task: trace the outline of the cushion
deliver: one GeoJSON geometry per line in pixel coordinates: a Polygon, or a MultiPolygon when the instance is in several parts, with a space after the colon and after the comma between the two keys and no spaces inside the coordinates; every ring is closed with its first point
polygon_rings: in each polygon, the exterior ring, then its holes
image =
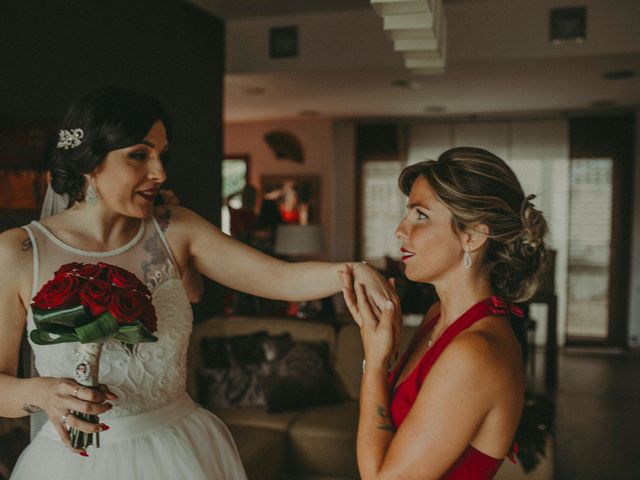
{"type": "Polygon", "coordinates": [[[198,400],[204,406],[212,410],[234,407],[265,407],[268,412],[283,412],[315,405],[335,403],[344,397],[335,385],[329,361],[329,345],[325,342],[295,342],[289,333],[270,335],[264,330],[252,333],[226,337],[205,337],[200,340],[201,366],[198,370],[198,400]]]}
{"type": "Polygon", "coordinates": [[[318,405],[328,405],[342,400],[343,396],[337,387],[329,363],[328,345],[324,342],[292,342],[288,349],[282,348],[277,355],[258,376],[268,412],[277,412],[288,411],[318,405]]]}
{"type": "Polygon", "coordinates": [[[230,337],[206,337],[201,339],[201,366],[198,370],[198,400],[205,407],[211,409],[230,407],[241,407],[264,406],[265,402],[264,396],[258,382],[258,373],[264,362],[265,357],[262,346],[264,341],[270,337],[265,330],[255,333],[230,337]]]}
{"type": "Polygon", "coordinates": [[[188,369],[187,387],[189,394],[194,398],[198,398],[197,373],[202,361],[201,348],[201,339],[205,337],[221,337],[255,333],[259,331],[266,331],[272,335],[288,332],[294,340],[303,341],[321,341],[329,343],[331,353],[334,347],[335,337],[335,328],[329,323],[274,317],[267,318],[255,317],[213,317],[207,320],[195,323],[190,345],[187,352],[188,360],[188,369]]]}

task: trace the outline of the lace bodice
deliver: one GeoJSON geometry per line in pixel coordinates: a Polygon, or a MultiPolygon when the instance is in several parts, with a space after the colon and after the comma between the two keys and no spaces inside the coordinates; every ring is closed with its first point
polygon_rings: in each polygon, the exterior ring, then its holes
{"type": "MultiPolygon", "coordinates": [[[[185,392],[186,376],[186,354],[192,327],[192,311],[173,256],[162,231],[156,220],[152,218],[141,222],[139,232],[125,245],[109,252],[89,252],[67,245],[37,221],[24,228],[28,231],[34,250],[34,281],[33,296],[60,266],[72,262],[92,263],[103,262],[119,266],[137,275],[150,289],[158,320],[157,342],[137,345],[132,349],[127,349],[118,341],[111,339],[104,344],[100,364],[100,382],[108,386],[119,398],[112,409],[100,418],[129,415],[157,408],[176,399],[185,392]]],[[[41,346],[30,343],[34,352],[36,369],[40,376],[63,377],[72,378],[75,354],[77,343],[41,346]]],[[[35,326],[30,309],[27,320],[27,331],[32,330],[35,326]]]]}

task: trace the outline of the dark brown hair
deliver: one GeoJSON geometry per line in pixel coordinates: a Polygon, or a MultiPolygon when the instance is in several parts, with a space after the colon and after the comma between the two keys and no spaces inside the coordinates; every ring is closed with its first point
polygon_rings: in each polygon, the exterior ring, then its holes
{"type": "MultiPolygon", "coordinates": [[[[87,94],[74,103],[58,128],[71,130],[82,129],[83,135],[81,142],[78,146],[69,149],[59,148],[54,149],[51,161],[52,188],[59,194],[69,194],[70,206],[76,201],[80,201],[84,198],[85,174],[92,173],[109,152],[139,143],[148,133],[155,122],[159,120],[163,122],[169,140],[171,136],[171,122],[160,102],[148,95],[116,87],[105,87],[87,94]]],[[[167,157],[163,154],[163,162],[167,162],[167,157]]]]}

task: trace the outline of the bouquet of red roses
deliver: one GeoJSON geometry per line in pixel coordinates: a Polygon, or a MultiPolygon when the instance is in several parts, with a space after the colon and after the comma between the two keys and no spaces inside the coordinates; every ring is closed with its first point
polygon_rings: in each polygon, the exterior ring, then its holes
{"type": "MultiPolygon", "coordinates": [[[[77,382],[88,387],[98,386],[99,364],[102,344],[112,337],[128,345],[158,341],[153,334],[157,329],[157,319],[148,288],[132,273],[122,268],[104,263],[84,264],[74,262],[63,266],[55,272],[54,278],[45,284],[35,296],[31,305],[36,328],[30,332],[30,338],[35,344],[46,345],[69,342],[79,342],[74,377],[77,382]]],[[[70,428],[70,437],[74,448],[85,448],[93,443],[93,435],[70,428]]],[[[93,423],[100,422],[97,416],[74,412],[77,417],[93,423]]],[[[96,433],[95,443],[99,448],[99,437],[96,433]]]]}

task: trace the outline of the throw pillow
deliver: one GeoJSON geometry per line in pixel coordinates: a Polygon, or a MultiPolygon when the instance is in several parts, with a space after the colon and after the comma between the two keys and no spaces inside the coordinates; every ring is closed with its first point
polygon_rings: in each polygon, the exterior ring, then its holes
{"type": "Polygon", "coordinates": [[[327,405],[339,402],[343,398],[334,381],[334,376],[329,363],[329,350],[326,342],[298,342],[277,358],[270,362],[259,376],[260,386],[264,396],[266,410],[271,413],[287,411],[320,405],[327,405]]]}

